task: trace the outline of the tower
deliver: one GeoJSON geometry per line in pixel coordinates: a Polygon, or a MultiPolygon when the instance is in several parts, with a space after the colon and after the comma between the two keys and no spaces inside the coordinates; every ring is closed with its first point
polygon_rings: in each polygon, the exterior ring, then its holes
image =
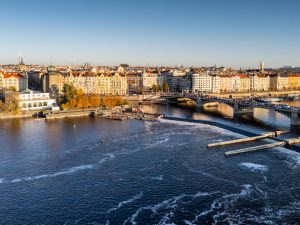
{"type": "Polygon", "coordinates": [[[22,53],[20,52],[18,56],[18,64],[21,65],[25,65],[23,61],[22,53]]]}
{"type": "Polygon", "coordinates": [[[260,62],[259,63],[259,69],[260,71],[264,71],[264,62],[262,61],[260,62]]]}

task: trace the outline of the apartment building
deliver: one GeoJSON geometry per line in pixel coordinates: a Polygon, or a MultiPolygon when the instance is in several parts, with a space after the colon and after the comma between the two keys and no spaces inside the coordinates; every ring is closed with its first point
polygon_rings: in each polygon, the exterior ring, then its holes
{"type": "Polygon", "coordinates": [[[220,93],[221,87],[221,81],[220,76],[216,75],[211,75],[211,92],[214,93],[220,93]]]}
{"type": "Polygon", "coordinates": [[[288,90],[289,89],[289,85],[288,76],[284,75],[277,74],[270,76],[270,89],[271,91],[275,91],[288,90]]]}
{"type": "Polygon", "coordinates": [[[153,85],[158,85],[162,87],[163,85],[163,77],[157,73],[144,72],[142,75],[142,87],[144,90],[148,90],[152,89],[153,85]]]}
{"type": "Polygon", "coordinates": [[[27,77],[22,75],[18,73],[14,73],[12,72],[10,73],[3,73],[3,79],[2,81],[3,85],[3,89],[7,90],[11,88],[16,89],[14,90],[18,92],[26,90],[28,87],[28,81],[27,77]]]}
{"type": "Polygon", "coordinates": [[[269,75],[259,74],[255,74],[250,77],[251,81],[251,90],[254,91],[269,91],[270,89],[270,77],[269,75]]]}
{"type": "Polygon", "coordinates": [[[212,86],[211,77],[209,74],[205,73],[197,74],[199,73],[195,73],[193,74],[192,75],[192,93],[210,93],[212,90],[212,86]]]}
{"type": "Polygon", "coordinates": [[[249,76],[245,74],[242,74],[238,75],[240,79],[239,83],[239,87],[238,91],[241,92],[249,92],[251,88],[251,81],[249,76]]]}
{"type": "Polygon", "coordinates": [[[142,74],[140,73],[131,72],[126,74],[128,87],[129,93],[136,93],[141,91],[142,89],[142,74]]]}
{"type": "Polygon", "coordinates": [[[3,92],[3,86],[4,74],[0,72],[0,92],[3,92]]]}
{"type": "Polygon", "coordinates": [[[290,74],[286,77],[288,77],[288,84],[289,88],[295,90],[300,89],[300,74],[290,74]]]}
{"type": "Polygon", "coordinates": [[[128,91],[127,80],[125,76],[118,73],[105,73],[97,74],[86,72],[78,72],[64,73],[60,73],[51,69],[43,78],[43,86],[44,92],[49,92],[52,96],[56,97],[62,94],[64,85],[66,84],[73,85],[76,89],[81,89],[87,94],[112,95],[126,95],[128,91]]]}

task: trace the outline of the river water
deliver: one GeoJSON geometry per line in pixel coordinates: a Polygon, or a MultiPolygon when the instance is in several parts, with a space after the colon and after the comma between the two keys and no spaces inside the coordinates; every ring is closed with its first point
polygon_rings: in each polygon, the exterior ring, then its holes
{"type": "MultiPolygon", "coordinates": [[[[155,122],[131,121],[115,121],[96,118],[78,118],[50,121],[20,120],[0,121],[0,224],[154,224],[299,224],[300,218],[300,154],[280,148],[267,151],[225,158],[224,151],[253,145],[251,143],[218,149],[207,149],[206,145],[213,142],[232,139],[242,136],[212,126],[179,122],[170,122],[163,120],[155,122]]],[[[147,111],[163,111],[170,115],[200,119],[214,119],[214,117],[169,107],[147,106],[147,111]]]]}

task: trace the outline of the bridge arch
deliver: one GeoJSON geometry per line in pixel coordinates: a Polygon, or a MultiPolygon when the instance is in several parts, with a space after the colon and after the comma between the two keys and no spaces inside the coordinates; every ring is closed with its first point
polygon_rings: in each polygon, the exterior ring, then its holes
{"type": "Polygon", "coordinates": [[[269,110],[280,114],[288,118],[289,119],[291,119],[292,115],[292,112],[287,110],[277,110],[274,108],[265,107],[259,106],[253,106],[254,109],[260,109],[269,110]]]}

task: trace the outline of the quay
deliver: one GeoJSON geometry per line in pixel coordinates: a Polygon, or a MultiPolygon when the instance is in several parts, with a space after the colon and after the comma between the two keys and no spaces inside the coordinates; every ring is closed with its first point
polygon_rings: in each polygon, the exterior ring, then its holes
{"type": "Polygon", "coordinates": [[[162,117],[164,115],[160,114],[143,113],[127,112],[121,112],[123,113],[119,113],[107,115],[101,116],[103,118],[115,120],[136,120],[151,121],[155,121],[162,117]]]}

